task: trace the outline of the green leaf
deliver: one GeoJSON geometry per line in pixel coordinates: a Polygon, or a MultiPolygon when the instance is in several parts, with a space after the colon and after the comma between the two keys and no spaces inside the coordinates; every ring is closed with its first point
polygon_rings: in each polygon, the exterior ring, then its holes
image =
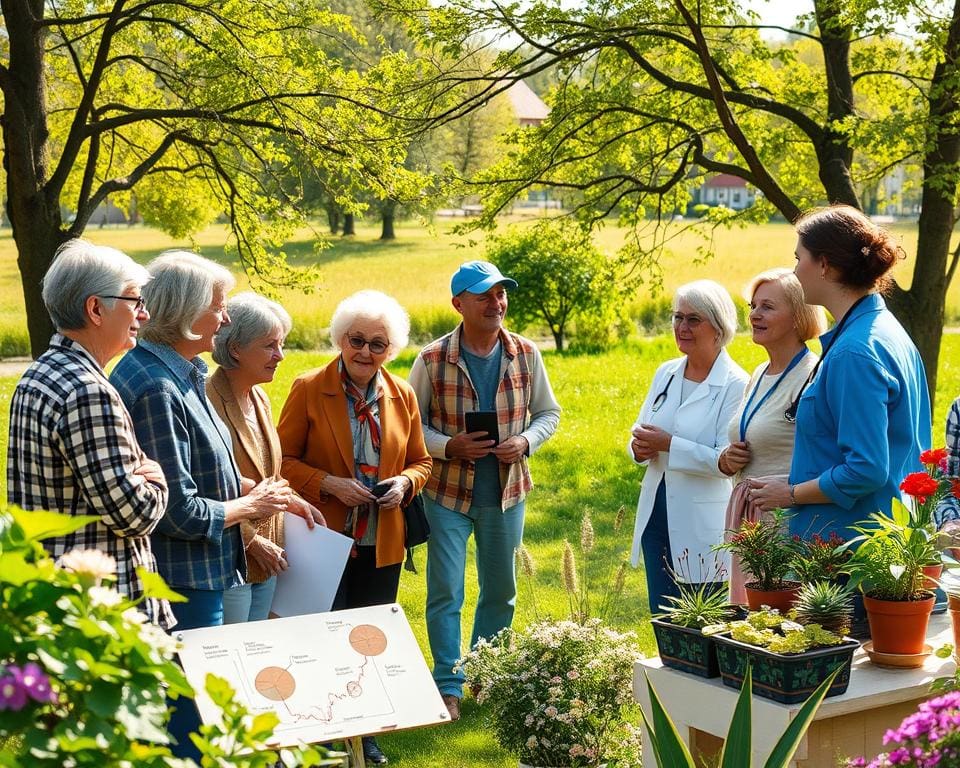
{"type": "Polygon", "coordinates": [[[899,525],[904,526],[908,526],[910,522],[910,512],[907,506],[903,504],[901,500],[895,498],[891,500],[891,511],[894,521],[899,525]]]}
{"type": "Polygon", "coordinates": [[[116,710],[115,719],[123,727],[128,738],[135,740],[164,744],[169,743],[169,734],[166,724],[168,712],[166,702],[163,697],[156,694],[149,696],[150,691],[142,692],[133,687],[127,687],[125,700],[116,710]]]}
{"type": "Polygon", "coordinates": [[[88,709],[103,718],[110,718],[120,705],[122,697],[122,689],[120,685],[110,684],[102,680],[93,683],[85,698],[85,702],[88,709]]]}
{"type": "Polygon", "coordinates": [[[27,562],[22,552],[8,552],[0,555],[0,584],[9,584],[13,586],[21,586],[30,581],[37,580],[41,574],[41,569],[27,562]]]}
{"type": "Polygon", "coordinates": [[[64,536],[74,532],[99,519],[95,516],[69,515],[41,510],[27,511],[12,507],[7,507],[16,523],[20,525],[28,539],[39,541],[49,538],[64,536]]]}
{"type": "Polygon", "coordinates": [[[644,722],[651,737],[651,744],[659,768],[695,768],[694,760],[686,745],[681,738],[674,724],[665,710],[654,688],[647,677],[648,694],[650,699],[653,728],[643,712],[644,722]]]}
{"type": "Polygon", "coordinates": [[[727,736],[723,746],[721,768],[742,768],[750,766],[752,761],[752,669],[748,663],[741,689],[730,724],[727,736]]]}
{"type": "Polygon", "coordinates": [[[779,739],[765,764],[763,768],[785,768],[793,757],[807,729],[812,722],[821,702],[825,697],[834,680],[843,668],[843,664],[829,675],[825,681],[811,694],[779,739]]]}
{"type": "Polygon", "coordinates": [[[159,574],[149,571],[139,566],[136,570],[143,585],[144,597],[170,601],[168,602],[186,602],[187,598],[181,595],[169,587],[164,580],[159,574]]]}
{"type": "Polygon", "coordinates": [[[227,680],[210,673],[208,673],[205,679],[205,689],[214,704],[218,707],[222,709],[232,702],[235,696],[235,691],[227,680]]]}

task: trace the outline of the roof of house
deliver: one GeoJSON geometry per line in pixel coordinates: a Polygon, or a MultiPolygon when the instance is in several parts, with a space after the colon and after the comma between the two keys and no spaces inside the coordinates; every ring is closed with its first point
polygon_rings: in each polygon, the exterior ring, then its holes
{"type": "Polygon", "coordinates": [[[747,186],[746,180],[731,174],[718,174],[705,182],[704,186],[714,188],[722,187],[725,188],[743,188],[747,186]]]}
{"type": "Polygon", "coordinates": [[[549,108],[524,81],[518,79],[506,92],[518,120],[530,120],[543,121],[549,114],[549,108]]]}

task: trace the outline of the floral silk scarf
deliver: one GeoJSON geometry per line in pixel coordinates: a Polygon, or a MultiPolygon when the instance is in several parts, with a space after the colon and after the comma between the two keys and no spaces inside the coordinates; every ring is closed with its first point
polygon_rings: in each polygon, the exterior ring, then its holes
{"type": "MultiPolygon", "coordinates": [[[[359,429],[354,431],[354,443],[353,448],[355,463],[354,471],[356,479],[370,490],[378,483],[381,434],[379,420],[379,402],[383,395],[382,383],[378,372],[364,393],[349,377],[341,359],[339,367],[340,378],[348,403],[355,416],[359,429]],[[368,400],[372,389],[373,397],[368,400]]],[[[372,504],[368,503],[351,508],[347,515],[343,533],[355,539],[351,556],[356,556],[356,550],[367,531],[372,504]]]]}

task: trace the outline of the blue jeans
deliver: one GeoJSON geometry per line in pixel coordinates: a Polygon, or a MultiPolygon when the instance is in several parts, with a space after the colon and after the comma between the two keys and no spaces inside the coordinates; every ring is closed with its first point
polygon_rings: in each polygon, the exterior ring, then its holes
{"type": "Polygon", "coordinates": [[[269,613],[277,583],[277,576],[272,576],[262,583],[246,584],[226,590],[223,597],[223,624],[230,624],[265,620],[269,617],[269,613]]]}
{"type": "Polygon", "coordinates": [[[431,651],[434,660],[433,677],[441,694],[462,695],[463,674],[452,670],[461,656],[461,610],[463,606],[467,543],[472,532],[475,538],[479,592],[470,643],[472,648],[480,638],[491,638],[512,623],[516,600],[515,550],[521,543],[524,523],[524,501],[502,512],[500,507],[471,507],[467,515],[451,510],[424,496],[425,511],[430,525],[430,537],[428,541],[426,622],[431,651]]]}
{"type": "MultiPolygon", "coordinates": [[[[223,625],[223,590],[202,590],[173,586],[175,590],[189,600],[184,603],[172,603],[171,606],[178,623],[170,633],[175,637],[179,630],[183,630],[223,625]]],[[[177,743],[171,746],[171,750],[176,757],[192,759],[199,764],[201,757],[200,753],[189,738],[190,733],[198,732],[201,721],[195,704],[192,700],[181,696],[178,700],[167,699],[167,705],[173,709],[167,728],[177,743]]]]}
{"type": "Polygon", "coordinates": [[[665,482],[662,479],[658,487],[651,515],[641,537],[641,548],[647,587],[649,605],[651,614],[660,613],[660,605],[666,603],[664,598],[668,596],[679,596],[679,591],[675,581],[667,569],[667,565],[673,563],[669,537],[665,482]]]}

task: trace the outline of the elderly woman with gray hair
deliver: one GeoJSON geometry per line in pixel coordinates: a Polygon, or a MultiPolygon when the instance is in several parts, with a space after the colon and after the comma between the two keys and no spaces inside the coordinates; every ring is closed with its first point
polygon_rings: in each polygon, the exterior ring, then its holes
{"type": "Polygon", "coordinates": [[[674,297],[672,318],[675,341],[682,355],[659,366],[634,426],[628,446],[628,453],[635,462],[646,467],[639,498],[631,557],[632,564],[637,567],[642,551],[651,613],[657,611],[668,596],[679,594],[675,579],[698,583],[724,580],[720,567],[713,568],[715,555],[710,548],[723,541],[724,517],[733,482],[718,467],[719,456],[728,443],[727,428],[738,406],[748,377],[724,349],[736,333],[737,311],[728,292],[714,281],[700,280],[679,287],[674,297]]]}
{"type": "MultiPolygon", "coordinates": [[[[405,526],[401,506],[409,503],[430,477],[432,462],[424,443],[419,409],[413,390],[406,381],[387,372],[382,366],[406,347],[409,331],[409,317],[395,300],[377,291],[361,291],[340,302],[331,321],[331,337],[340,354],[326,366],[296,378],[277,424],[283,453],[282,473],[294,489],[322,511],[330,527],[354,538],[355,545],[340,584],[333,608],[340,609],[391,603],[396,599],[405,547],[405,526]]],[[[364,754],[368,763],[380,764],[388,762],[372,737],[364,737],[364,754]]]]}
{"type": "MultiPolygon", "coordinates": [[[[159,462],[170,486],[167,512],[151,535],[161,576],[188,601],[172,605],[180,629],[222,625],[224,590],[242,584],[247,570],[239,524],[269,518],[287,509],[292,494],[286,483],[271,478],[256,484],[241,477],[233,457],[229,432],[210,404],[205,393],[206,365],[198,355],[212,350],[214,334],[229,321],[224,300],[235,282],[228,269],[190,252],[170,250],[147,265],[152,278],[142,292],[153,313],[140,330],[141,342],[117,364],[110,378],[133,416],[136,433],[145,451],[159,462]]],[[[180,699],[169,724],[176,742],[175,755],[199,760],[200,756],[187,735],[200,725],[195,706],[180,699]]]]}
{"type": "MultiPolygon", "coordinates": [[[[229,430],[235,459],[242,475],[256,482],[279,475],[281,460],[280,442],[274,424],[269,397],[259,385],[273,380],[277,367],[284,358],[284,341],[292,326],[289,314],[278,304],[249,291],[232,297],[226,306],[231,322],[221,328],[214,338],[212,357],[219,367],[207,381],[206,389],[209,400],[229,430]]],[[[276,585],[276,576],[288,567],[283,546],[284,534],[284,515],[277,514],[256,523],[242,522],[240,528],[247,559],[246,584],[224,591],[224,624],[267,619],[276,585]]],[[[291,496],[289,510],[298,512],[312,529],[315,520],[323,524],[322,514],[298,496],[291,496]]]]}
{"type": "MultiPolygon", "coordinates": [[[[146,456],[137,439],[130,414],[103,369],[115,357],[136,346],[140,325],[149,319],[141,291],[151,278],[146,270],[120,251],[72,239],[61,246],[43,280],[42,298],[56,329],[48,349],[26,370],[12,396],[7,454],[7,501],[26,510],[51,510],[70,515],[94,515],[98,520],[76,531],[44,540],[44,546],[57,558],[74,549],[98,549],[116,560],[116,588],[126,599],[139,600],[144,588],[136,568],[157,571],[149,536],[164,515],[167,504],[167,484],[160,466],[146,456]]],[[[149,599],[140,606],[154,622],[168,628],[175,622],[168,602],[149,599]]]]}

